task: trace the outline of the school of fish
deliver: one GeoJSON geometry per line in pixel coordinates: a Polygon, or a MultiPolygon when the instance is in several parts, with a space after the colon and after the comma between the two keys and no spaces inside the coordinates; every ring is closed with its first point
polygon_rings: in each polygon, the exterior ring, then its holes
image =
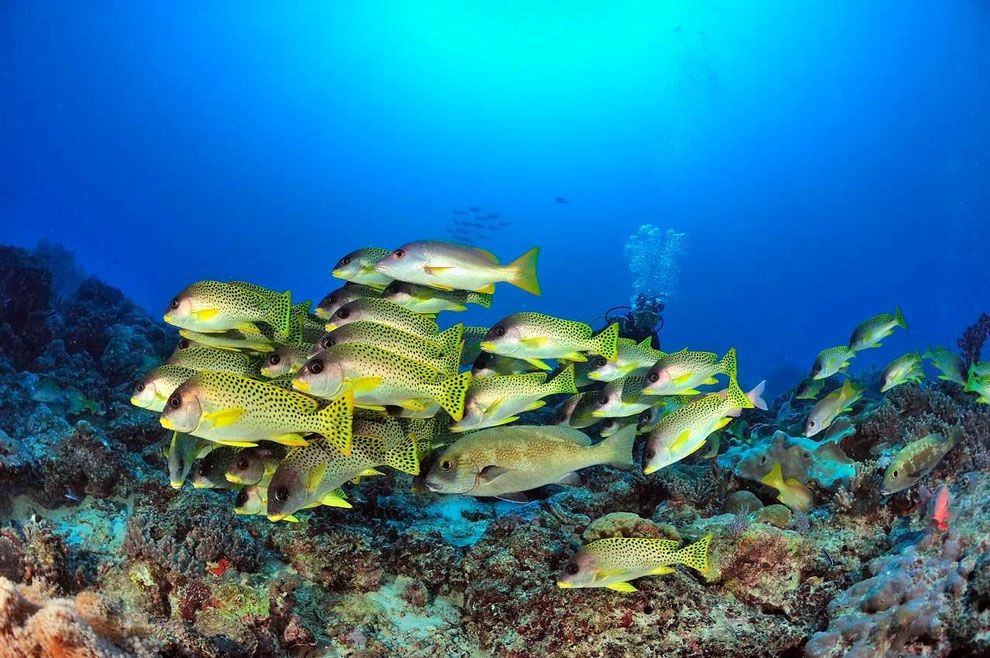
{"type": "MultiPolygon", "coordinates": [[[[131,403],[160,414],[160,424],[173,432],[166,450],[170,485],[237,490],[234,512],[292,522],[300,511],[325,506],[348,508],[347,485],[390,469],[414,476],[432,492],[526,501],[530,491],[549,485],[581,486],[580,470],[602,464],[651,473],[683,460],[709,443],[709,457],[718,452],[717,433],[750,408],[766,409],[762,381],[746,393],[739,384],[736,349],[721,354],[683,349],[665,354],[651,341],[621,336],[617,323],[597,330],[584,322],[527,311],[509,314],[490,327],[442,326],[438,319],[473,305],[491,308],[496,284],[506,283],[538,296],[537,247],[506,263],[485,249],[426,239],[391,249],[365,247],[338,258],[330,273],[345,283],[317,303],[293,300],[292,295],[245,282],[198,281],[170,300],[163,319],[178,328],[182,340],[167,361],[144,375],[134,387],[131,403]],[[524,416],[552,400],[560,400],[550,424],[524,424],[524,416]],[[641,458],[635,449],[643,436],[641,458]]],[[[579,550],[558,580],[559,587],[606,587],[621,592],[636,591],[628,582],[642,576],[668,574],[676,563],[707,572],[709,536],[686,546],[668,540],[620,538],[596,541],[579,550]]],[[[906,321],[899,310],[861,322],[847,344],[821,351],[796,397],[816,402],[808,414],[805,435],[816,436],[860,401],[865,387],[850,378],[819,400],[829,378],[845,374],[857,352],[876,347],[906,321]]],[[[954,437],[931,436],[906,447],[884,479],[884,494],[904,489],[928,472],[953,444],[954,437]]],[[[990,373],[984,364],[974,364],[969,372],[944,348],[934,348],[924,355],[947,378],[990,403],[990,373]]],[[[911,352],[893,361],[883,372],[882,391],[924,378],[923,356],[911,352]]],[[[783,477],[778,463],[764,480],[791,508],[807,510],[814,499],[804,485],[783,477]]]]}

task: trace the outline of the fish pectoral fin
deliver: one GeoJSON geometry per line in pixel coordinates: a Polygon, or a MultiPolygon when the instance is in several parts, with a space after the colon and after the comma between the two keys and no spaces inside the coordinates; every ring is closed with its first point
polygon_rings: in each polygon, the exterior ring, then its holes
{"type": "Polygon", "coordinates": [[[498,477],[508,472],[508,469],[494,465],[489,465],[480,470],[478,476],[478,480],[481,482],[489,483],[498,477]]]}
{"type": "Polygon", "coordinates": [[[283,517],[282,520],[293,523],[297,523],[299,522],[299,518],[294,515],[290,515],[283,517]]]}
{"type": "Polygon", "coordinates": [[[619,592],[626,593],[630,593],[638,591],[633,585],[627,582],[619,582],[605,586],[609,589],[619,592]]]}
{"type": "Polygon", "coordinates": [[[227,427],[237,422],[243,415],[245,410],[242,408],[228,408],[216,412],[204,413],[200,419],[215,428],[220,428],[227,427]]]}
{"type": "Polygon", "coordinates": [[[533,366],[541,370],[547,371],[551,371],[552,368],[542,360],[534,358],[526,358],[522,360],[524,360],[533,366]]]}
{"type": "Polygon", "coordinates": [[[536,337],[526,338],[520,339],[520,343],[527,347],[534,348],[542,347],[548,343],[548,338],[541,336],[534,336],[536,337]]]}
{"type": "Polygon", "coordinates": [[[546,405],[546,400],[538,400],[525,407],[524,411],[531,411],[542,408],[546,405]]]}
{"type": "Polygon", "coordinates": [[[494,422],[489,422],[485,424],[485,427],[495,427],[508,424],[514,422],[520,418],[517,416],[510,416],[494,422]]]}
{"type": "Polygon", "coordinates": [[[379,412],[383,412],[387,411],[385,406],[381,405],[363,404],[359,403],[355,403],[354,406],[355,409],[360,409],[379,412]]]}
{"type": "Polygon", "coordinates": [[[582,480],[579,474],[575,472],[572,472],[567,474],[557,481],[557,484],[567,486],[576,487],[580,487],[582,484],[582,480]]]}
{"type": "Polygon", "coordinates": [[[206,321],[213,318],[219,314],[219,309],[215,308],[206,308],[189,313],[197,321],[206,321]]]}
{"type": "Polygon", "coordinates": [[[487,294],[491,294],[495,292],[495,286],[493,283],[485,286],[481,288],[476,289],[472,292],[484,293],[487,294]]]}
{"type": "Polygon", "coordinates": [[[328,464],[324,463],[311,468],[308,474],[306,486],[307,493],[311,494],[316,490],[326,474],[328,464]]]}
{"type": "Polygon", "coordinates": [[[588,358],[584,354],[577,352],[571,352],[559,358],[566,360],[581,363],[587,362],[588,358]]]}
{"type": "Polygon", "coordinates": [[[677,385],[681,385],[687,383],[692,378],[692,373],[688,372],[690,373],[685,373],[676,377],[671,380],[673,384],[677,385]]]}
{"type": "Polygon", "coordinates": [[[369,468],[359,473],[357,477],[365,477],[382,476],[386,475],[384,473],[373,468],[369,468]]]}
{"type": "Polygon", "coordinates": [[[348,385],[355,394],[367,393],[378,387],[382,381],[382,377],[372,376],[366,377],[356,378],[348,381],[348,385]]]}
{"type": "Polygon", "coordinates": [[[437,266],[423,265],[423,271],[432,276],[437,276],[453,268],[446,266],[437,266]]]}
{"type": "Polygon", "coordinates": [[[301,434],[295,433],[286,433],[284,434],[278,435],[272,438],[273,441],[280,444],[288,446],[304,446],[308,445],[308,441],[301,434]]]}
{"type": "Polygon", "coordinates": [[[352,508],[352,505],[345,499],[336,492],[331,492],[320,499],[320,504],[326,506],[344,508],[352,508]]]}
{"type": "Polygon", "coordinates": [[[411,411],[421,412],[427,410],[427,405],[422,400],[414,399],[409,399],[398,402],[398,406],[411,411]]]}
{"type": "Polygon", "coordinates": [[[704,381],[703,384],[708,385],[713,385],[718,383],[718,380],[714,377],[710,377],[704,381]]]}
{"type": "Polygon", "coordinates": [[[485,408],[484,412],[483,412],[485,416],[495,415],[497,411],[501,406],[504,401],[503,397],[495,400],[485,408]]]}
{"type": "Polygon", "coordinates": [[[530,502],[530,498],[521,492],[510,492],[496,495],[495,497],[501,500],[523,504],[530,502]]]}
{"type": "Polygon", "coordinates": [[[669,566],[660,566],[650,572],[650,575],[664,575],[672,573],[676,570],[669,566]]]}
{"type": "Polygon", "coordinates": [[[686,430],[679,435],[670,446],[670,453],[677,453],[687,442],[691,437],[691,432],[688,430],[686,430]]]}

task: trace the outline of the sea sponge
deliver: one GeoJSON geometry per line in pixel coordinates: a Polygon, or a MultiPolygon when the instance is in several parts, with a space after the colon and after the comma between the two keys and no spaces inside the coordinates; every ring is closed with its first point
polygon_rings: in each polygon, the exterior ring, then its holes
{"type": "Polygon", "coordinates": [[[856,473],[855,462],[846,455],[839,444],[840,440],[854,431],[851,425],[843,424],[836,431],[820,442],[804,437],[792,437],[782,431],[776,431],[769,440],[760,441],[749,446],[741,445],[733,446],[718,458],[719,466],[729,469],[738,477],[758,482],[772,470],[774,463],[780,463],[784,479],[794,479],[804,484],[811,481],[824,488],[833,488],[838,485],[848,485],[856,473]]]}

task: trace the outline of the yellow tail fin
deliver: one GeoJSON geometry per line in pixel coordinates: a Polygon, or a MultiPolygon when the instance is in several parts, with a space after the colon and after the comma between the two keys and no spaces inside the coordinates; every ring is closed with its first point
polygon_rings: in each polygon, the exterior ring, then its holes
{"type": "Polygon", "coordinates": [[[463,373],[447,376],[438,384],[435,390],[435,400],[455,421],[459,421],[463,418],[463,414],[466,394],[473,375],[469,371],[463,373]]]}
{"type": "Polygon", "coordinates": [[[619,327],[617,322],[612,324],[592,338],[593,344],[592,352],[604,357],[610,361],[614,361],[617,359],[618,349],[619,327]]]}
{"type": "Polygon", "coordinates": [[[415,440],[415,434],[406,434],[406,440],[393,448],[386,453],[386,462],[388,466],[395,469],[415,476],[419,474],[420,470],[420,465],[417,446],[415,440]]]}
{"type": "Polygon", "coordinates": [[[510,274],[508,282],[526,291],[539,296],[541,292],[536,270],[537,260],[540,249],[539,247],[534,247],[506,266],[510,274]]]}
{"type": "Polygon", "coordinates": [[[709,549],[713,534],[709,534],[701,539],[680,549],[676,553],[676,561],[696,570],[705,575],[710,570],[709,553],[709,549]]]}
{"type": "Polygon", "coordinates": [[[554,377],[545,383],[545,389],[549,392],[546,394],[559,394],[563,393],[570,394],[577,394],[577,389],[575,383],[574,370],[574,366],[570,363],[554,377]]]}
{"type": "Polygon", "coordinates": [[[343,455],[349,456],[352,448],[352,419],[354,408],[354,396],[352,390],[347,390],[343,395],[330,402],[316,413],[317,419],[317,425],[313,430],[321,435],[331,444],[340,450],[343,455]]]}

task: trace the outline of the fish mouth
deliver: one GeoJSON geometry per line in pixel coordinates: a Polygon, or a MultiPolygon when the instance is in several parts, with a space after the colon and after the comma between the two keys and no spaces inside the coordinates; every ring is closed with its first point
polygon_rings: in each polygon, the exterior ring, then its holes
{"type": "Polygon", "coordinates": [[[481,349],[487,352],[491,352],[494,350],[495,346],[494,342],[490,341],[482,341],[479,345],[481,349]]]}
{"type": "Polygon", "coordinates": [[[325,331],[328,332],[334,331],[337,327],[338,326],[334,323],[330,322],[331,323],[326,323],[324,326],[325,331]]]}
{"type": "Polygon", "coordinates": [[[170,486],[175,489],[179,489],[181,488],[183,483],[182,481],[177,481],[173,480],[171,481],[170,482],[170,486]]]}
{"type": "Polygon", "coordinates": [[[168,417],[162,416],[159,420],[161,426],[167,429],[175,431],[174,423],[168,417]]]}
{"type": "Polygon", "coordinates": [[[342,270],[338,268],[339,269],[334,269],[330,272],[333,277],[342,278],[342,274],[343,274],[342,270]]]}
{"type": "Polygon", "coordinates": [[[644,467],[643,472],[643,473],[648,475],[660,469],[659,468],[659,467],[655,465],[649,464],[644,467]]]}
{"type": "Polygon", "coordinates": [[[564,589],[573,588],[573,584],[569,583],[570,582],[562,581],[558,580],[555,585],[559,588],[564,589]]]}
{"type": "Polygon", "coordinates": [[[282,513],[278,514],[268,514],[267,519],[272,522],[278,522],[284,519],[289,515],[282,513]]]}
{"type": "Polygon", "coordinates": [[[297,378],[293,378],[291,382],[293,387],[298,390],[304,392],[309,392],[312,386],[307,382],[301,379],[297,378]]]}

